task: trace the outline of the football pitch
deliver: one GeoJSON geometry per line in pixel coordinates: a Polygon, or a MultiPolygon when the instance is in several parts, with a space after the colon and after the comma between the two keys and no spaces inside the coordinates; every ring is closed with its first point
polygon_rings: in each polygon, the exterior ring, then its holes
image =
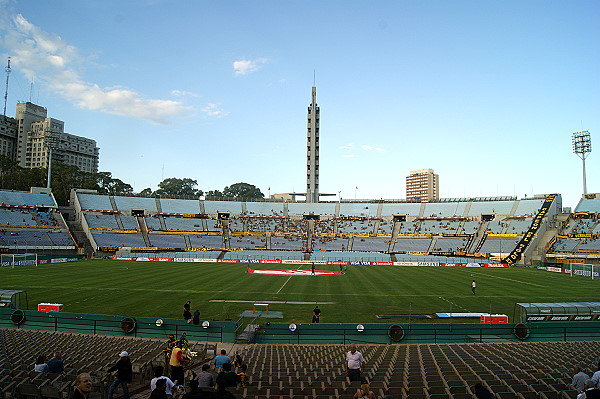
{"type": "MultiPolygon", "coordinates": [[[[489,312],[508,315],[512,322],[515,302],[552,302],[597,301],[600,284],[599,279],[548,272],[526,267],[500,268],[427,267],[349,265],[346,274],[321,276],[266,275],[247,273],[247,264],[207,263],[138,262],[103,260],[85,260],[77,262],[0,268],[0,289],[16,289],[28,291],[29,309],[35,309],[39,302],[63,303],[65,312],[108,314],[136,317],[142,316],[172,318],[182,318],[182,306],[189,299],[192,304],[192,311],[199,309],[203,320],[237,320],[242,312],[252,309],[252,303],[271,302],[270,311],[282,312],[283,319],[270,319],[275,322],[311,322],[313,305],[318,304],[322,311],[321,322],[406,323],[406,319],[399,320],[381,319],[376,315],[431,315],[438,312],[489,312]],[[474,278],[477,284],[476,294],[471,293],[471,283],[474,278]]],[[[253,269],[275,269],[292,268],[310,269],[310,265],[284,265],[252,264],[253,269]]],[[[338,265],[317,265],[318,270],[340,271],[338,265]]],[[[423,318],[412,322],[424,322],[423,318]]]]}

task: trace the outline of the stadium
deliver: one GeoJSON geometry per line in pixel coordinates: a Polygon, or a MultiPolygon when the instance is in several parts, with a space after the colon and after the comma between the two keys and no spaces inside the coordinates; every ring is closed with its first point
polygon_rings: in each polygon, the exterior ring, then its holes
{"type": "Polygon", "coordinates": [[[437,202],[385,201],[344,201],[311,203],[287,201],[243,201],[109,196],[73,189],[69,207],[59,207],[51,193],[0,191],[3,306],[0,311],[5,357],[2,390],[5,397],[68,395],[76,372],[88,371],[95,375],[94,394],[105,396],[109,382],[104,373],[124,344],[132,356],[137,384],[142,389],[154,366],[163,362],[165,337],[186,332],[194,358],[187,375],[217,354],[221,346],[249,360],[250,384],[233,390],[240,397],[350,397],[358,386],[345,378],[339,361],[348,344],[358,344],[366,360],[365,373],[378,397],[473,397],[473,383],[484,379],[497,397],[573,398],[567,364],[577,357],[593,372],[598,339],[598,255],[600,248],[600,194],[583,196],[573,213],[563,213],[559,193],[520,199],[512,197],[443,199],[437,202]],[[72,366],[71,378],[29,375],[36,353],[49,345],[72,349],[64,362],[72,366]],[[178,310],[187,299],[202,311],[199,325],[188,325],[178,310]],[[322,309],[322,323],[309,323],[314,305],[322,309]],[[285,361],[299,351],[304,352],[304,362],[285,361]],[[19,348],[15,341],[36,343],[30,348],[19,348]],[[477,280],[477,293],[471,291],[471,280],[477,280]],[[168,276],[169,290],[158,276],[168,276]],[[73,348],[90,348],[85,356],[73,348]]]}

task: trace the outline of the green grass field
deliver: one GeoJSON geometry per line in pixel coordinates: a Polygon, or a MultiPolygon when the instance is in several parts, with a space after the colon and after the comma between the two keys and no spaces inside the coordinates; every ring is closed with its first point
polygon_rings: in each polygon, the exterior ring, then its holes
{"type": "MultiPolygon", "coordinates": [[[[322,322],[391,322],[376,318],[377,314],[409,314],[412,301],[412,314],[431,314],[437,312],[457,312],[488,312],[512,315],[515,302],[544,302],[599,301],[600,281],[580,276],[571,276],[528,268],[469,268],[370,266],[348,266],[348,274],[331,276],[276,276],[248,274],[245,264],[134,262],[102,260],[86,260],[70,263],[0,268],[0,288],[27,290],[30,309],[34,309],[39,302],[62,303],[66,312],[182,318],[182,305],[187,300],[192,300],[192,311],[199,308],[202,319],[237,320],[241,313],[252,308],[251,303],[227,302],[210,302],[211,300],[284,301],[301,301],[319,303],[322,310],[322,322]],[[473,278],[477,281],[477,295],[472,295],[470,285],[473,278]]],[[[311,322],[313,304],[272,304],[269,310],[282,311],[284,318],[272,321],[299,322],[311,322]]],[[[272,269],[298,267],[290,265],[251,265],[255,268],[272,269]]],[[[318,265],[319,270],[338,270],[338,266],[318,265]]]]}

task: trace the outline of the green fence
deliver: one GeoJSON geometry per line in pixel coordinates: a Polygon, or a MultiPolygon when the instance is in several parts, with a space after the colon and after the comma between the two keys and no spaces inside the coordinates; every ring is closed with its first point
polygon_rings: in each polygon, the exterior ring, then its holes
{"type": "MultiPolygon", "coordinates": [[[[600,340],[600,321],[574,322],[540,322],[521,324],[449,324],[363,324],[305,323],[297,324],[275,323],[259,320],[260,326],[254,339],[255,343],[335,344],[346,344],[353,343],[362,344],[457,343],[510,342],[526,341],[533,342],[562,341],[593,341],[600,340]]],[[[208,326],[189,324],[180,319],[160,319],[145,317],[133,317],[25,310],[0,309],[0,327],[7,327],[107,335],[144,337],[166,339],[170,333],[178,337],[186,331],[188,340],[216,342],[235,342],[236,323],[231,321],[208,321],[208,326]]]]}
{"type": "Polygon", "coordinates": [[[160,319],[144,317],[131,317],[104,315],[57,312],[47,312],[28,310],[0,309],[0,327],[11,327],[42,330],[70,332],[106,335],[142,337],[167,339],[170,333],[178,337],[185,331],[189,340],[217,342],[232,342],[235,338],[235,323],[224,321],[209,321],[208,326],[189,324],[183,320],[175,319],[160,319]]]}
{"type": "Polygon", "coordinates": [[[583,341],[600,340],[600,322],[570,322],[566,323],[493,324],[410,324],[397,324],[393,325],[371,324],[358,325],[352,324],[294,324],[290,329],[290,324],[280,323],[268,323],[262,326],[257,335],[255,341],[259,343],[285,343],[308,344],[330,343],[345,344],[353,343],[360,344],[422,343],[467,343],[535,341],[539,342],[552,341],[583,341]]]}

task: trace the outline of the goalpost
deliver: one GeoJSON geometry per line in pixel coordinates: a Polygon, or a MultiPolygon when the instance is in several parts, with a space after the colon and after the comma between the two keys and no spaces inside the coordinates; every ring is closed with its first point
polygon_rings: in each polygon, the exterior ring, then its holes
{"type": "Polygon", "coordinates": [[[3,266],[10,267],[14,268],[15,266],[28,265],[37,265],[38,261],[38,254],[29,254],[0,254],[0,265],[3,266]]]}

